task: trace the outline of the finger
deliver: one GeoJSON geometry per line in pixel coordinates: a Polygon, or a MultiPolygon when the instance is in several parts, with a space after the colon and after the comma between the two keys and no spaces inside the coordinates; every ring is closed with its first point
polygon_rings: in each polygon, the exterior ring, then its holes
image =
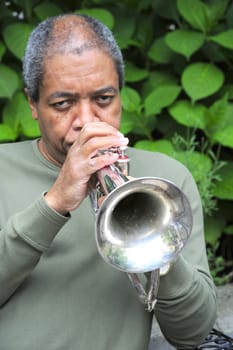
{"type": "Polygon", "coordinates": [[[104,122],[91,122],[93,123],[88,123],[84,125],[84,126],[80,132],[77,142],[80,146],[84,144],[89,140],[95,137],[115,136],[119,137],[123,137],[123,134],[119,132],[119,130],[108,124],[104,122]]]}
{"type": "Polygon", "coordinates": [[[88,165],[89,174],[91,174],[103,168],[112,164],[118,160],[119,156],[117,153],[105,153],[105,154],[94,157],[89,160],[88,165]]]}
{"type": "Polygon", "coordinates": [[[112,147],[118,147],[127,146],[128,142],[129,142],[128,138],[125,138],[121,136],[107,136],[97,137],[95,136],[89,140],[84,144],[80,146],[79,143],[76,143],[71,147],[70,152],[71,153],[75,156],[79,155],[81,158],[86,159],[91,159],[97,156],[101,156],[101,150],[107,150],[112,147]]]}

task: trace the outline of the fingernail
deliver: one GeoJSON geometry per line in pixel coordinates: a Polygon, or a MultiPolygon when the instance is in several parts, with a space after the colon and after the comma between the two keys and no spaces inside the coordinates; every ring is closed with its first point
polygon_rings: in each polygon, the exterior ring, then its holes
{"type": "Polygon", "coordinates": [[[129,141],[130,140],[126,137],[122,137],[121,139],[120,137],[120,141],[122,145],[127,145],[129,141]]]}
{"type": "Polygon", "coordinates": [[[124,134],[123,134],[119,131],[117,131],[117,135],[123,138],[124,136],[124,134]]]}

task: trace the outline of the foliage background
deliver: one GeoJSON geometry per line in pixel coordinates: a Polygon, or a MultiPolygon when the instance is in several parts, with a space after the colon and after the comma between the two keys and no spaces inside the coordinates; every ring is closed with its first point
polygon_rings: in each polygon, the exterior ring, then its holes
{"type": "Polygon", "coordinates": [[[184,163],[191,171],[198,185],[201,195],[205,217],[206,235],[206,242],[211,270],[217,284],[221,284],[232,280],[233,260],[233,223],[232,219],[233,203],[233,82],[233,1],[227,0],[146,0],[142,1],[132,0],[85,0],[81,1],[67,0],[48,1],[34,0],[12,0],[0,2],[0,142],[12,142],[39,136],[38,126],[32,118],[24,93],[21,73],[22,59],[27,38],[30,32],[38,22],[49,16],[71,12],[80,12],[89,14],[101,20],[112,29],[124,55],[126,67],[125,85],[122,91],[123,110],[121,130],[131,139],[131,146],[166,153],[184,163]]]}

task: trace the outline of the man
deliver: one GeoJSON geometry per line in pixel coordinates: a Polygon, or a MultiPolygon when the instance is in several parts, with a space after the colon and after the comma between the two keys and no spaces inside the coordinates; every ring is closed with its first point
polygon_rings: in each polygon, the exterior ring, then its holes
{"type": "MultiPolygon", "coordinates": [[[[48,19],[39,25],[30,36],[25,55],[23,71],[27,94],[33,118],[38,120],[41,132],[41,139],[32,141],[1,145],[0,200],[0,345],[1,350],[30,350],[34,349],[59,350],[146,350],[149,342],[153,313],[149,313],[138,299],[125,274],[107,265],[97,252],[94,234],[94,216],[88,196],[90,178],[98,170],[115,162],[119,157],[115,154],[99,154],[98,150],[128,145],[128,140],[119,131],[121,111],[120,91],[123,81],[123,66],[122,57],[110,31],[99,22],[89,17],[69,14],[48,19]]],[[[129,149],[131,161],[131,177],[158,176],[174,182],[188,197],[192,207],[193,229],[190,240],[167,274],[161,277],[154,313],[165,337],[178,349],[192,349],[201,342],[213,326],[216,311],[214,286],[209,272],[204,242],[202,210],[198,191],[191,175],[183,165],[161,154],[129,149]]]]}

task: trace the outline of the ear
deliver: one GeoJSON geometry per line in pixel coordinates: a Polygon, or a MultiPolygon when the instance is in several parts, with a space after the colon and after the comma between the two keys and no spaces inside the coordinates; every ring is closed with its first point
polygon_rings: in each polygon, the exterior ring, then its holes
{"type": "Polygon", "coordinates": [[[33,119],[37,120],[38,118],[38,112],[37,103],[33,100],[32,99],[28,94],[26,88],[25,91],[27,98],[29,106],[31,110],[33,119]]]}

